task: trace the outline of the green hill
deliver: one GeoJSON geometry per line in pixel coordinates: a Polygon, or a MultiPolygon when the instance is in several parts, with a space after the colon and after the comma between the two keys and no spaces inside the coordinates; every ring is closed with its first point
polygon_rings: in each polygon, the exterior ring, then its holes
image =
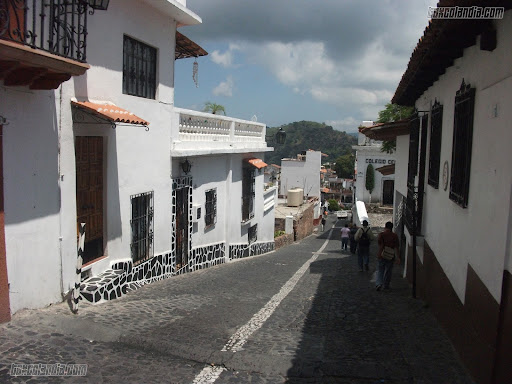
{"type": "Polygon", "coordinates": [[[306,121],[302,121],[271,128],[267,126],[267,135],[274,135],[280,127],[286,131],[286,141],[284,145],[278,145],[274,143],[267,144],[274,147],[274,152],[266,152],[264,161],[268,164],[276,164],[280,165],[282,158],[291,158],[309,149],[320,151],[329,157],[322,157],[322,162],[334,162],[339,156],[347,154],[353,153],[352,146],[357,144],[357,137],[340,131],[334,130],[333,127],[321,123],[306,121]]]}

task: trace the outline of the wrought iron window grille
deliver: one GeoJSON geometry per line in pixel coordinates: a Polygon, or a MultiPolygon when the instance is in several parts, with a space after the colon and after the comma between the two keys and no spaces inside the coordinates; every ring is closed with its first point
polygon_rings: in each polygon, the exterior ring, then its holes
{"type": "Polygon", "coordinates": [[[129,95],[152,99],[156,99],[156,71],[157,49],[125,35],[123,45],[123,93],[129,95]]]}
{"type": "Polygon", "coordinates": [[[428,184],[437,189],[439,188],[440,160],[442,129],[443,107],[436,99],[432,107],[431,117],[430,136],[429,166],[428,179],[428,184]]]}
{"type": "Polygon", "coordinates": [[[131,226],[131,254],[134,264],[147,260],[153,257],[154,215],[154,204],[153,191],[143,193],[130,196],[132,213],[130,222],[131,226]]]}
{"type": "Polygon", "coordinates": [[[254,169],[243,166],[242,185],[242,222],[246,222],[254,217],[254,211],[255,189],[255,174],[254,169]]]}
{"type": "Polygon", "coordinates": [[[450,187],[449,198],[464,209],[468,206],[472,148],[473,128],[475,89],[468,84],[463,79],[460,87],[455,97],[453,137],[452,160],[450,175],[450,187]]]}
{"type": "Polygon", "coordinates": [[[205,206],[205,224],[206,228],[210,228],[216,224],[217,214],[217,189],[211,189],[205,192],[206,201],[205,206]]]}

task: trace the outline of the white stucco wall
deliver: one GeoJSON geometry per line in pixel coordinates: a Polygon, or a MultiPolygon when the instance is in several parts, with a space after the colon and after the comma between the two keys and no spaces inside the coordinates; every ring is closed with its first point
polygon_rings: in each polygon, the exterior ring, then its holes
{"type": "Polygon", "coordinates": [[[0,113],[10,121],[4,128],[4,177],[7,263],[10,288],[11,313],[16,313],[19,309],[41,307],[62,299],[62,294],[68,292],[75,282],[76,253],[76,183],[74,136],[102,136],[104,140],[104,236],[106,258],[90,266],[93,275],[101,273],[116,261],[130,259],[131,223],[130,195],[154,190],[154,254],[165,252],[171,248],[171,198],[170,123],[173,111],[175,20],[138,0],[110,1],[108,12],[98,11],[88,18],[87,60],[91,67],[84,75],[72,78],[55,91],[31,91],[24,87],[1,87],[2,99],[0,113]],[[122,94],[123,38],[124,33],[158,49],[156,101],[122,94]],[[105,124],[84,125],[72,122],[71,99],[111,102],[151,122],[149,132],[139,126],[118,126],[115,131],[105,124]]]}
{"type": "Polygon", "coordinates": [[[512,174],[510,167],[512,160],[510,145],[512,141],[512,110],[510,106],[512,83],[512,57],[509,52],[512,41],[512,11],[507,11],[503,20],[497,20],[497,48],[491,52],[479,50],[479,43],[464,50],[464,56],[460,58],[417,100],[416,107],[420,110],[429,109],[435,98],[444,106],[441,153],[441,166],[447,160],[451,167],[454,100],[462,80],[476,88],[473,139],[468,207],[464,209],[449,199],[449,187],[445,192],[441,184],[439,189],[432,188],[425,181],[424,222],[425,239],[433,250],[460,298],[464,302],[467,268],[469,262],[497,301],[500,301],[503,267],[508,264],[504,255],[511,252],[506,243],[508,235],[511,210],[511,197],[512,174]]]}
{"type": "Polygon", "coordinates": [[[320,178],[321,156],[321,152],[317,151],[306,151],[306,160],[302,161],[293,159],[281,159],[281,169],[280,192],[281,195],[287,195],[287,191],[294,188],[300,188],[304,189],[304,196],[315,196],[320,198],[320,178]]]}
{"type": "Polygon", "coordinates": [[[9,283],[11,314],[23,308],[30,308],[61,300],[61,285],[60,272],[61,267],[59,219],[60,206],[59,191],[58,134],[58,119],[54,91],[32,91],[20,87],[14,88],[0,87],[0,114],[7,119],[8,124],[3,127],[4,202],[6,255],[9,283]]]}
{"type": "Polygon", "coordinates": [[[371,203],[378,203],[382,201],[383,185],[384,180],[394,180],[395,176],[393,175],[383,175],[375,169],[387,165],[391,165],[395,163],[395,154],[389,154],[381,152],[380,146],[370,146],[355,146],[356,150],[356,166],[357,172],[355,185],[356,187],[355,199],[366,203],[370,202],[370,194],[366,187],[366,171],[369,164],[373,164],[374,172],[375,187],[371,194],[371,203]]]}

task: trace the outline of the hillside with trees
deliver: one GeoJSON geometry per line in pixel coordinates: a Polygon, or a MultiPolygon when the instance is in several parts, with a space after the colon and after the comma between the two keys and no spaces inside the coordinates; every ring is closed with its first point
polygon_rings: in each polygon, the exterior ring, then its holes
{"type": "Polygon", "coordinates": [[[267,135],[273,135],[277,132],[279,128],[283,128],[286,133],[286,141],[284,145],[279,145],[269,142],[268,145],[274,147],[274,152],[266,152],[264,161],[268,164],[276,164],[280,165],[282,158],[292,158],[304,151],[310,149],[320,151],[329,157],[322,157],[322,162],[335,162],[338,157],[345,155],[350,155],[353,153],[352,146],[357,144],[357,137],[340,131],[334,130],[334,128],[323,123],[312,122],[308,121],[300,121],[272,128],[267,127],[267,135]]]}

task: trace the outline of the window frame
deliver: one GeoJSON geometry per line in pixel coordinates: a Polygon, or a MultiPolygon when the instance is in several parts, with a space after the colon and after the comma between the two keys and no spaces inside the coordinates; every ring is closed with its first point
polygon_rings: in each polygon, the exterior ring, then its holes
{"type": "Polygon", "coordinates": [[[128,95],[156,100],[157,78],[157,72],[158,52],[157,48],[151,46],[139,40],[133,38],[125,34],[123,37],[123,76],[122,93],[128,95]]]}
{"type": "Polygon", "coordinates": [[[463,79],[459,90],[456,92],[454,110],[453,138],[452,147],[452,159],[450,175],[450,187],[449,198],[463,208],[467,208],[469,201],[469,193],[472,149],[475,94],[477,91],[468,84],[466,85],[463,79]]]}
{"type": "Polygon", "coordinates": [[[205,213],[204,217],[205,221],[205,229],[212,227],[216,224],[217,218],[217,188],[213,188],[205,191],[205,213]]]}

